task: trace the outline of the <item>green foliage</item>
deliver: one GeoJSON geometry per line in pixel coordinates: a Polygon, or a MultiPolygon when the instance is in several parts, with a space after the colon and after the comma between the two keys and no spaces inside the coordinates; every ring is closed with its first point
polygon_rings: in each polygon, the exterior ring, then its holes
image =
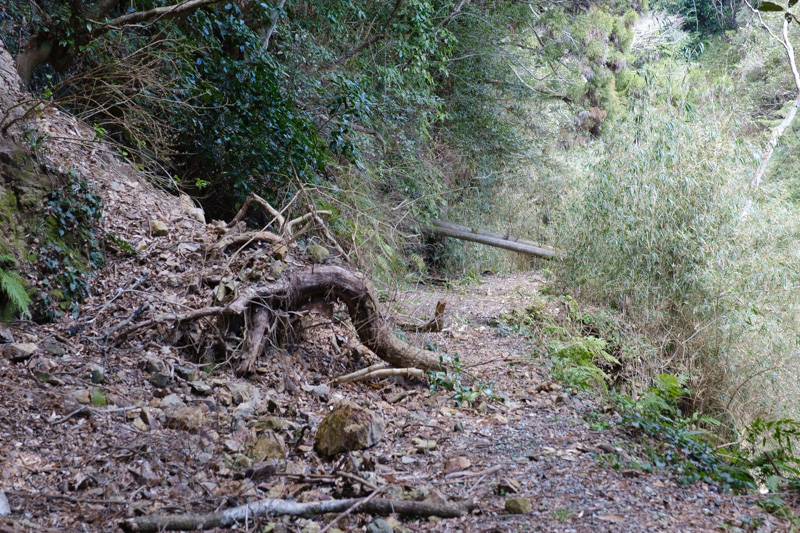
{"type": "Polygon", "coordinates": [[[621,362],[606,351],[607,342],[596,337],[573,337],[566,341],[552,341],[548,346],[552,363],[551,374],[557,379],[573,386],[584,389],[592,387],[598,387],[605,390],[607,386],[608,374],[598,365],[611,364],[621,367],[621,362]]]}
{"type": "Polygon", "coordinates": [[[103,264],[104,260],[97,232],[97,224],[102,216],[102,201],[100,196],[77,171],[71,170],[65,175],[66,183],[63,187],[52,192],[45,211],[47,225],[46,234],[39,246],[39,262],[42,266],[44,277],[40,281],[41,288],[36,308],[36,318],[48,320],[61,316],[66,310],[76,314],[78,303],[88,294],[91,270],[103,264]]]}
{"type": "Polygon", "coordinates": [[[800,421],[793,419],[784,419],[767,421],[757,418],[745,429],[744,440],[744,449],[749,458],[749,465],[757,471],[759,477],[773,493],[778,491],[777,483],[785,479],[793,478],[796,482],[800,482],[800,425],[800,421]]]}
{"type": "Polygon", "coordinates": [[[634,429],[642,431],[654,439],[646,450],[651,463],[645,469],[675,468],[686,483],[698,481],[720,482],[725,490],[744,491],[755,488],[755,482],[746,466],[720,455],[709,443],[712,434],[705,430],[702,426],[718,425],[717,421],[695,412],[685,417],[677,404],[691,393],[685,387],[686,377],[664,374],[657,377],[653,386],[637,401],[624,396],[615,396],[623,418],[623,422],[634,429]]]}
{"type": "Polygon", "coordinates": [[[4,266],[10,264],[15,266],[17,262],[14,257],[7,254],[0,254],[0,320],[9,320],[17,316],[26,314],[31,304],[31,300],[25,287],[25,282],[17,272],[6,270],[4,266]]]}
{"type": "Polygon", "coordinates": [[[446,370],[434,371],[429,371],[430,391],[432,395],[441,389],[453,393],[450,399],[454,400],[458,406],[465,404],[471,408],[475,400],[482,397],[494,401],[499,401],[507,404],[510,400],[501,392],[495,391],[493,382],[485,383],[466,373],[461,366],[460,358],[458,354],[451,356],[444,354],[439,357],[443,367],[447,366],[446,370]],[[470,380],[471,384],[463,383],[470,380]]]}

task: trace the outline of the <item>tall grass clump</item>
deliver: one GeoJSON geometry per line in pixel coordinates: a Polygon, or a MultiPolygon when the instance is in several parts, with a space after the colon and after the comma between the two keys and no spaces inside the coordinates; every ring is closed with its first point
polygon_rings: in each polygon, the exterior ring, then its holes
{"type": "Polygon", "coordinates": [[[754,209],[745,210],[747,198],[755,194],[746,185],[754,166],[750,149],[738,136],[737,110],[725,104],[718,91],[676,90],[675,84],[660,84],[656,76],[649,76],[648,89],[640,100],[632,102],[624,119],[606,137],[591,171],[575,179],[559,220],[559,246],[565,253],[559,276],[568,290],[617,309],[660,341],[661,349],[649,362],[637,361],[633,386],[642,391],[660,373],[690,375],[690,387],[695,393],[692,409],[713,413],[738,432],[757,417],[770,418],[800,415],[800,388],[796,376],[800,374],[797,291],[800,274],[800,217],[778,184],[757,192],[754,209]]]}

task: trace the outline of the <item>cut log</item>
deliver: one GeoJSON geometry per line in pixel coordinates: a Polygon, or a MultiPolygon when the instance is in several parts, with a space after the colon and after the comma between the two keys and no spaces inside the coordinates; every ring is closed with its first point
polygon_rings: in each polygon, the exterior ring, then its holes
{"type": "Polygon", "coordinates": [[[490,232],[483,231],[442,221],[434,221],[432,226],[424,229],[425,233],[464,240],[521,253],[545,259],[550,259],[556,256],[556,252],[553,248],[534,242],[490,232]]]}

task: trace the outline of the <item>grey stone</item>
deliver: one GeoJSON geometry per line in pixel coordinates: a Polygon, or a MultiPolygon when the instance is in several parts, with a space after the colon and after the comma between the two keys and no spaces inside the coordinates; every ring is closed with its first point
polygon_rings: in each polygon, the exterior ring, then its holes
{"type": "Polygon", "coordinates": [[[380,518],[374,518],[367,527],[367,533],[393,533],[394,529],[390,523],[384,519],[380,518]]]}
{"type": "Polygon", "coordinates": [[[187,405],[178,395],[173,393],[168,395],[161,399],[159,406],[163,409],[174,407],[183,407],[187,405]]]}

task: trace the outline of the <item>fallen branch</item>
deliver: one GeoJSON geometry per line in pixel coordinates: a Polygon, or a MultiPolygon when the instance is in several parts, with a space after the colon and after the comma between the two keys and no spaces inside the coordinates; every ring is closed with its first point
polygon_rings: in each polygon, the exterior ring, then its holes
{"type": "Polygon", "coordinates": [[[157,515],[126,519],[119,524],[125,533],[156,533],[167,530],[178,530],[182,531],[233,526],[248,519],[264,516],[275,516],[279,515],[309,517],[330,513],[340,513],[360,503],[359,512],[370,514],[386,516],[393,514],[420,517],[435,516],[443,518],[459,517],[470,511],[476,506],[472,503],[446,504],[377,498],[372,500],[368,497],[303,503],[277,499],[265,499],[216,513],[203,514],[157,515]]]}
{"type": "Polygon", "coordinates": [[[425,375],[425,371],[415,368],[387,368],[376,370],[356,376],[351,374],[338,378],[332,382],[332,385],[336,385],[351,382],[358,382],[387,377],[392,376],[400,376],[419,379],[424,379],[425,375]]]}
{"type": "Polygon", "coordinates": [[[425,232],[436,235],[464,240],[508,250],[546,259],[550,259],[556,256],[556,252],[553,248],[529,241],[495,233],[478,230],[464,226],[439,221],[435,221],[433,226],[424,229],[425,232]]]}

